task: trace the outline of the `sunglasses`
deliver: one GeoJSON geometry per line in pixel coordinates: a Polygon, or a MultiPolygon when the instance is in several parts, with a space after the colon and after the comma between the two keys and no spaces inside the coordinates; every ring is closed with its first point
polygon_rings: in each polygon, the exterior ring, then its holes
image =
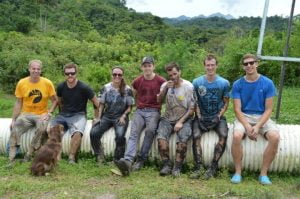
{"type": "Polygon", "coordinates": [[[255,65],[253,64],[257,62],[255,61],[251,61],[249,62],[245,62],[244,61],[243,66],[248,66],[249,63],[251,67],[253,65],[255,65]]]}
{"type": "Polygon", "coordinates": [[[112,76],[114,77],[118,77],[116,76],[121,77],[124,76],[122,75],[124,74],[113,73],[112,76]]]}
{"type": "Polygon", "coordinates": [[[77,73],[75,72],[65,72],[64,74],[67,76],[71,75],[72,76],[73,76],[77,73]]]}

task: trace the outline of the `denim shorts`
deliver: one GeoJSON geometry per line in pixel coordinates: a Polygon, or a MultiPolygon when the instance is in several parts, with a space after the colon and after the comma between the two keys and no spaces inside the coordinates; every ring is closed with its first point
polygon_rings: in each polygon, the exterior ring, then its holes
{"type": "Polygon", "coordinates": [[[86,115],[84,114],[74,114],[70,116],[65,116],[58,114],[52,121],[51,119],[50,126],[52,127],[58,124],[62,124],[64,127],[65,132],[68,131],[71,135],[71,136],[76,132],[80,132],[83,136],[83,132],[84,133],[87,120],[86,115]]]}
{"type": "MultiPolygon", "coordinates": [[[[162,117],[160,120],[157,132],[157,139],[162,139],[169,140],[170,136],[171,136],[172,132],[174,132],[174,127],[176,123],[177,122],[169,122],[166,118],[162,117]]],[[[192,134],[191,123],[191,119],[189,119],[183,123],[183,127],[176,133],[177,136],[176,141],[177,143],[180,142],[186,143],[188,141],[192,134]]]]}

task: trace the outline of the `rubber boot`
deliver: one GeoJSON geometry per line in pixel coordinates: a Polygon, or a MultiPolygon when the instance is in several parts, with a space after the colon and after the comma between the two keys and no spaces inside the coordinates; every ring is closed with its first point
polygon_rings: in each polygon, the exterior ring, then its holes
{"type": "Polygon", "coordinates": [[[182,168],[183,162],[185,158],[187,149],[187,144],[185,143],[177,143],[176,154],[176,158],[174,166],[172,172],[173,177],[177,177],[180,176],[182,168]]]}
{"type": "Polygon", "coordinates": [[[171,164],[170,160],[164,160],[163,162],[163,166],[161,170],[160,169],[160,174],[161,176],[165,176],[170,175],[172,171],[171,164]]]}
{"type": "Polygon", "coordinates": [[[202,154],[201,143],[201,139],[199,138],[197,138],[193,140],[193,147],[192,145],[193,151],[194,160],[195,162],[194,169],[191,175],[190,176],[191,179],[199,179],[201,175],[201,168],[203,168],[202,161],[202,154]]]}
{"type": "Polygon", "coordinates": [[[205,179],[207,180],[213,177],[215,177],[216,174],[218,169],[218,162],[215,162],[213,161],[210,166],[208,170],[206,172],[204,176],[205,179]]]}
{"type": "Polygon", "coordinates": [[[158,139],[158,147],[161,158],[162,159],[163,165],[162,169],[160,171],[160,175],[163,176],[171,174],[171,163],[169,159],[169,144],[167,140],[163,139],[158,139]]]}

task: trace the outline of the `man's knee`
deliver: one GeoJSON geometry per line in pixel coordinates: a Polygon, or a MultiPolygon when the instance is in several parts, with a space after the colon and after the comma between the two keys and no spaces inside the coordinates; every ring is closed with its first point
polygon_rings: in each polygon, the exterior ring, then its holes
{"type": "Polygon", "coordinates": [[[226,137],[220,136],[219,135],[219,139],[218,143],[222,145],[226,145],[227,139],[227,135],[226,137]]]}
{"type": "Polygon", "coordinates": [[[91,129],[90,134],[90,138],[92,139],[97,137],[99,133],[98,128],[96,128],[95,126],[91,129]]]}
{"type": "Polygon", "coordinates": [[[241,142],[244,136],[244,132],[238,131],[234,131],[233,136],[233,142],[241,142]]]}
{"type": "Polygon", "coordinates": [[[280,140],[280,136],[278,131],[270,131],[268,132],[267,132],[266,136],[268,141],[273,144],[278,144],[280,140]]]}
{"type": "Polygon", "coordinates": [[[73,133],[71,137],[72,138],[81,138],[83,135],[81,132],[77,131],[73,133]]]}

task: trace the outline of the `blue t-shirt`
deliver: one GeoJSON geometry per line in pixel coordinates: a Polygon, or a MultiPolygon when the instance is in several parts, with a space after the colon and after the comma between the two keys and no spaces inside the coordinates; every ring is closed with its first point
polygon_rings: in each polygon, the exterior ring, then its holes
{"type": "Polygon", "coordinates": [[[243,113],[250,114],[254,114],[261,115],[264,113],[265,109],[265,102],[267,98],[274,97],[276,94],[276,90],[273,81],[266,77],[262,75],[260,75],[259,79],[254,82],[249,82],[243,77],[239,79],[234,82],[232,91],[231,96],[231,98],[236,99],[240,99],[241,101],[241,110],[243,113]]]}
{"type": "Polygon", "coordinates": [[[205,76],[206,75],[203,75],[193,80],[193,84],[196,96],[198,106],[199,106],[201,114],[204,120],[210,121],[211,120],[218,114],[224,105],[223,97],[227,97],[229,98],[230,85],[229,81],[225,79],[218,75],[216,75],[216,79],[212,82],[208,82],[205,76]]]}

